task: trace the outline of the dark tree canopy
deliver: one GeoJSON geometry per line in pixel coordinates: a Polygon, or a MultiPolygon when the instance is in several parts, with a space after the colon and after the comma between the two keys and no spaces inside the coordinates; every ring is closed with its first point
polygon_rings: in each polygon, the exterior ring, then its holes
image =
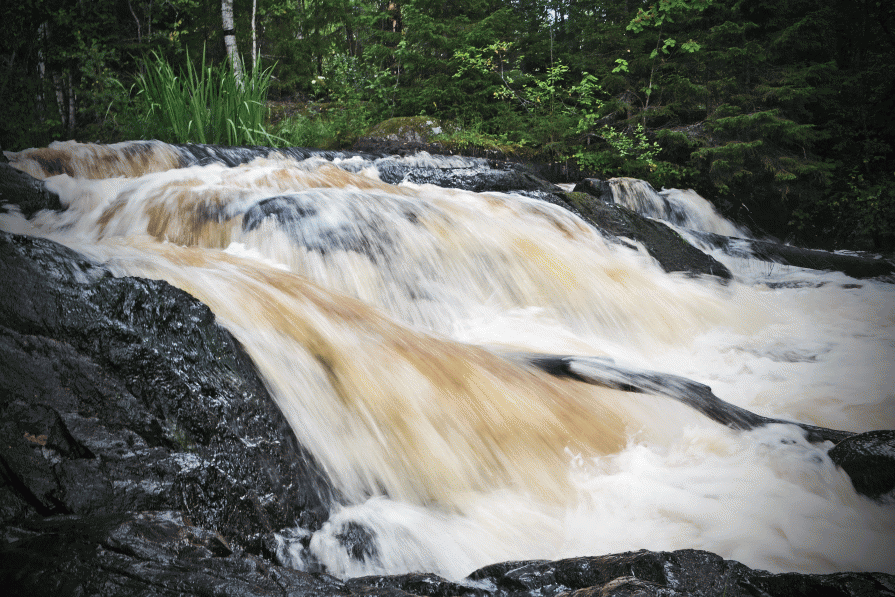
{"type": "MultiPolygon", "coordinates": [[[[692,186],[756,230],[820,245],[892,250],[895,241],[895,150],[895,4],[882,0],[662,0],[656,3],[627,0],[232,0],[238,54],[250,69],[254,34],[263,65],[273,66],[270,99],[316,103],[344,116],[336,137],[347,144],[357,126],[395,116],[434,116],[460,126],[459,143],[490,143],[540,160],[567,161],[597,176],[635,175],[665,186],[692,186]]],[[[147,110],[134,86],[150,51],[178,65],[201,62],[203,52],[214,63],[227,62],[220,2],[208,0],[24,0],[2,4],[4,35],[0,40],[0,95],[7,112],[0,126],[0,146],[13,150],[68,138],[110,141],[144,135],[134,116],[147,110]]]]}

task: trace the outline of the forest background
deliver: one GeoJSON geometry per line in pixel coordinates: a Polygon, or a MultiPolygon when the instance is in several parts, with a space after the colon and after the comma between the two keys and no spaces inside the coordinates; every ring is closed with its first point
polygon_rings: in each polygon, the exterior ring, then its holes
{"type": "Polygon", "coordinates": [[[424,116],[442,124],[441,142],[457,150],[494,149],[519,159],[563,164],[598,177],[631,176],[646,179],[657,187],[692,187],[752,230],[810,246],[893,251],[895,236],[895,2],[883,0],[357,0],[15,0],[0,7],[0,97],[5,113],[0,122],[0,147],[12,151],[64,139],[111,142],[130,138],[347,148],[372,125],[393,117],[424,116]],[[182,105],[181,131],[161,97],[176,88],[182,105]],[[220,115],[218,123],[197,124],[207,114],[220,115]]]}

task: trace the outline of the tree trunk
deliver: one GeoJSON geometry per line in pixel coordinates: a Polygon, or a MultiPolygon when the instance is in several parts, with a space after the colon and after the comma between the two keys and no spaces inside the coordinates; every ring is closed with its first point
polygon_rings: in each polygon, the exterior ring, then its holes
{"type": "Polygon", "coordinates": [[[71,71],[67,75],[68,97],[68,127],[69,135],[73,137],[76,124],[76,100],[71,71]]]}
{"type": "Polygon", "coordinates": [[[224,39],[228,55],[232,65],[235,77],[238,83],[242,84],[243,79],[242,64],[237,49],[233,16],[233,0],[222,0],[222,15],[224,39]]]}
{"type": "Polygon", "coordinates": [[[65,108],[65,102],[63,84],[62,78],[57,74],[54,73],[52,76],[56,97],[57,108],[59,115],[61,127],[67,128],[66,122],[67,116],[65,108]]]}
{"type": "Polygon", "coordinates": [[[128,0],[127,4],[130,11],[136,23],[137,31],[138,44],[142,44],[142,32],[141,25],[140,21],[135,12],[130,1],[128,0]]]}
{"type": "Polygon", "coordinates": [[[38,72],[40,81],[36,99],[36,103],[40,121],[43,122],[45,119],[45,110],[44,91],[47,85],[46,80],[46,65],[44,55],[44,50],[46,39],[47,22],[43,22],[38,29],[38,48],[37,52],[38,60],[38,72]]]}
{"type": "Polygon", "coordinates": [[[252,16],[251,20],[252,38],[252,68],[253,73],[257,67],[258,52],[257,47],[256,17],[257,9],[257,0],[253,0],[252,16]]]}

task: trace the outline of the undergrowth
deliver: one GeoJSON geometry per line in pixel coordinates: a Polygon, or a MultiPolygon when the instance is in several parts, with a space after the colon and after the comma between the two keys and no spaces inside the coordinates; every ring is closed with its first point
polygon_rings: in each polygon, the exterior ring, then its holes
{"type": "Polygon", "coordinates": [[[232,70],[226,62],[214,67],[207,62],[203,50],[202,63],[196,68],[188,58],[185,69],[179,75],[165,58],[154,52],[143,60],[143,73],[137,79],[137,97],[144,105],[142,122],[144,135],[166,141],[182,143],[190,142],[233,145],[282,144],[286,140],[276,138],[265,130],[264,123],[267,113],[266,99],[270,84],[271,68],[257,67],[246,73],[242,81],[237,80],[232,70]]]}

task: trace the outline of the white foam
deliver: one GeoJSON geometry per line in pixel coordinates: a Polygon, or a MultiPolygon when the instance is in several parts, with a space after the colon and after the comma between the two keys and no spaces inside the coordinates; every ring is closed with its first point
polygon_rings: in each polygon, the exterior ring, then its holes
{"type": "MultiPolygon", "coordinates": [[[[578,219],[549,204],[512,195],[471,193],[408,183],[393,188],[374,180],[375,166],[355,160],[341,173],[319,159],[299,166],[288,160],[260,160],[240,168],[197,167],[123,179],[88,181],[60,176],[48,182],[69,209],[25,220],[14,212],[0,216],[2,229],[54,238],[107,263],[119,274],[163,277],[209,302],[222,322],[249,348],[300,437],[351,499],[337,508],[328,524],[311,538],[310,553],[338,576],[430,570],[455,579],[494,561],[574,556],[638,549],[702,548],[772,571],[895,570],[895,511],[856,494],[843,472],[832,465],[823,446],[809,445],[795,427],[783,425],[744,433],[732,431],[667,398],[599,390],[571,381],[557,382],[489,354],[522,351],[609,356],[622,365],[672,373],[706,384],[722,399],[764,415],[856,431],[895,427],[895,290],[886,284],[719,255],[737,279],[729,285],[664,273],[641,251],[610,246],[578,219]],[[267,217],[253,232],[242,231],[243,213],[261,198],[300,193],[314,208],[288,228],[267,217]],[[350,559],[337,536],[350,520],[372,530],[378,557],[350,559]],[[618,416],[606,429],[625,438],[617,449],[597,440],[609,416],[618,416]],[[543,431],[553,416],[577,430],[562,443],[561,424],[543,431]],[[566,487],[561,498],[540,486],[566,487]],[[368,498],[384,486],[392,497],[368,498]],[[539,443],[519,441],[521,429],[539,443]],[[348,246],[359,237],[370,245],[348,246]]],[[[419,166],[480,167],[476,160],[420,156],[412,160],[419,166]]]]}

